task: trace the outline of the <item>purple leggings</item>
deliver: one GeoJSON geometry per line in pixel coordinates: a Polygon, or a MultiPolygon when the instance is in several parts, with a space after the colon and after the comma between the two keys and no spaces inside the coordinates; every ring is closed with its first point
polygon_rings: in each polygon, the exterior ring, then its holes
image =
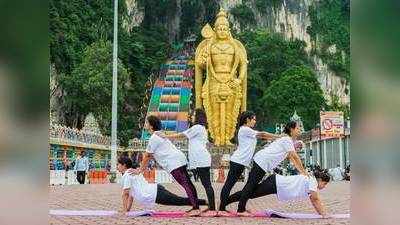
{"type": "Polygon", "coordinates": [[[177,168],[172,171],[171,170],[171,174],[178,183],[184,188],[186,192],[190,202],[193,207],[193,209],[199,209],[199,204],[198,199],[197,192],[191,180],[187,171],[187,165],[177,168]]]}

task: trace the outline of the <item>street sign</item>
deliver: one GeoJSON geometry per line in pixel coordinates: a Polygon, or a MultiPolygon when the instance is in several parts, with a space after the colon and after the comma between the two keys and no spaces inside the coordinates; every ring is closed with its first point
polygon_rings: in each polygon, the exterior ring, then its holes
{"type": "Polygon", "coordinates": [[[324,112],[321,111],[320,114],[321,134],[321,139],[340,137],[344,135],[344,121],[343,112],[332,111],[328,111],[324,112]]]}

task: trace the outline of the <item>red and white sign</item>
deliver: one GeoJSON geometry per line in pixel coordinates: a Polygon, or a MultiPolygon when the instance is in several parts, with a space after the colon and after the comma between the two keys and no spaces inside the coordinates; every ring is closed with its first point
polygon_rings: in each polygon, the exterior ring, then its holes
{"type": "Polygon", "coordinates": [[[344,135],[344,119],[343,112],[329,111],[325,111],[327,112],[320,112],[321,135],[322,139],[326,138],[330,138],[339,137],[344,135]]]}

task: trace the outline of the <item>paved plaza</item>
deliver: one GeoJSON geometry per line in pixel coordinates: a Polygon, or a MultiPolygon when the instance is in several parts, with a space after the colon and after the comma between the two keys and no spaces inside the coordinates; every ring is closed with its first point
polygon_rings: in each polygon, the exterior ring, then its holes
{"type": "MultiPolygon", "coordinates": [[[[126,224],[190,224],[194,225],[199,224],[206,224],[210,225],[217,224],[320,224],[350,224],[350,219],[325,219],[303,220],[260,218],[224,218],[220,217],[212,218],[199,217],[193,218],[174,218],[128,217],[121,216],[105,217],[62,216],[49,216],[49,224],[90,224],[103,225],[126,224]]],[[[89,184],[85,185],[55,186],[49,186],[49,209],[55,209],[84,210],[119,210],[121,207],[121,191],[118,184],[89,184]]],[[[350,213],[350,183],[346,181],[332,182],[321,193],[321,197],[329,213],[350,213]]],[[[271,209],[288,212],[315,212],[310,202],[306,200],[296,202],[282,203],[277,201],[274,195],[251,200],[249,200],[248,209],[252,210],[271,209]]],[[[175,184],[163,184],[167,189],[184,196],[183,189],[175,184]]],[[[163,206],[157,205],[156,210],[187,210],[191,207],[185,207],[163,206]]],[[[219,204],[219,197],[222,186],[220,183],[212,183],[216,193],[217,203],[217,207],[219,204]]],[[[200,197],[206,199],[205,191],[200,183],[195,183],[200,197]]],[[[234,186],[233,192],[242,188],[244,184],[240,182],[234,186]]],[[[228,206],[228,210],[236,210],[237,203],[228,206]]],[[[140,209],[134,204],[132,210],[140,209]]]]}

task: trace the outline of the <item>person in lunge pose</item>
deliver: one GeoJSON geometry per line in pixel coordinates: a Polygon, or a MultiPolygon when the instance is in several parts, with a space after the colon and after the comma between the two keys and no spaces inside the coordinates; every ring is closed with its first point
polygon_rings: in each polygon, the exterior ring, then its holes
{"type": "Polygon", "coordinates": [[[297,170],[303,175],[308,176],[308,174],[305,170],[303,166],[300,158],[296,152],[294,146],[294,142],[300,133],[299,127],[297,123],[293,121],[289,121],[286,125],[284,130],[285,136],[277,139],[259,151],[254,155],[254,161],[253,166],[249,174],[247,182],[242,191],[242,194],[239,202],[237,211],[239,216],[251,216],[252,214],[246,211],[246,205],[247,201],[250,197],[259,183],[267,172],[272,172],[287,156],[294,165],[297,170]]]}
{"type": "Polygon", "coordinates": [[[245,168],[249,166],[253,157],[258,137],[259,139],[272,140],[281,136],[273,134],[266,132],[260,132],[253,129],[256,123],[256,116],[254,112],[250,111],[244,111],[239,116],[237,128],[238,128],[237,135],[238,146],[236,150],[230,158],[230,166],[227,178],[221,191],[220,199],[220,203],[218,215],[221,216],[228,216],[231,214],[226,211],[226,206],[229,195],[231,190],[243,172],[245,168]]]}
{"type": "Polygon", "coordinates": [[[183,152],[179,151],[171,142],[171,141],[156,134],[156,132],[160,132],[162,126],[159,118],[153,115],[151,115],[146,118],[145,128],[152,134],[149,140],[147,148],[145,153],[139,170],[132,171],[132,174],[142,173],[145,169],[149,160],[154,158],[157,163],[165,170],[169,172],[177,182],[184,188],[192,206],[191,210],[187,211],[187,216],[196,216],[200,215],[200,211],[199,206],[197,192],[191,180],[187,170],[187,162],[186,157],[183,152]]]}
{"type": "MultiPolygon", "coordinates": [[[[155,204],[181,206],[186,205],[190,206],[192,204],[189,198],[180,197],[172,193],[165,189],[162,185],[153,183],[148,183],[145,179],[142,174],[132,175],[127,171],[131,168],[137,168],[136,162],[133,166],[132,160],[126,156],[122,156],[118,158],[117,168],[120,173],[123,174],[122,178],[120,182],[122,189],[122,212],[125,213],[131,210],[131,207],[134,200],[137,204],[145,209],[149,209],[153,208],[155,204]]],[[[202,199],[198,200],[198,205],[206,205],[206,201],[202,199]]]]}
{"type": "MultiPolygon", "coordinates": [[[[262,182],[256,186],[255,190],[251,193],[250,198],[252,199],[272,194],[276,194],[279,201],[296,200],[304,199],[309,198],[313,206],[317,212],[319,214],[324,218],[328,218],[330,217],[327,213],[323,204],[320,198],[318,191],[323,189],[330,182],[330,177],[328,173],[324,171],[315,172],[314,176],[295,175],[293,176],[284,176],[276,174],[271,175],[262,182]]],[[[228,199],[228,204],[239,201],[242,195],[242,191],[238,191],[230,196],[228,199]]]]}
{"type": "Polygon", "coordinates": [[[207,149],[208,138],[207,127],[207,119],[205,111],[201,109],[195,109],[194,113],[191,117],[191,121],[193,125],[188,129],[181,133],[165,135],[167,134],[158,134],[162,137],[166,137],[172,139],[188,138],[189,144],[188,149],[189,167],[195,169],[194,173],[197,173],[199,176],[202,184],[205,189],[207,196],[209,205],[208,209],[202,212],[201,216],[216,216],[214,191],[211,183],[210,176],[211,160],[211,156],[207,149]]]}

